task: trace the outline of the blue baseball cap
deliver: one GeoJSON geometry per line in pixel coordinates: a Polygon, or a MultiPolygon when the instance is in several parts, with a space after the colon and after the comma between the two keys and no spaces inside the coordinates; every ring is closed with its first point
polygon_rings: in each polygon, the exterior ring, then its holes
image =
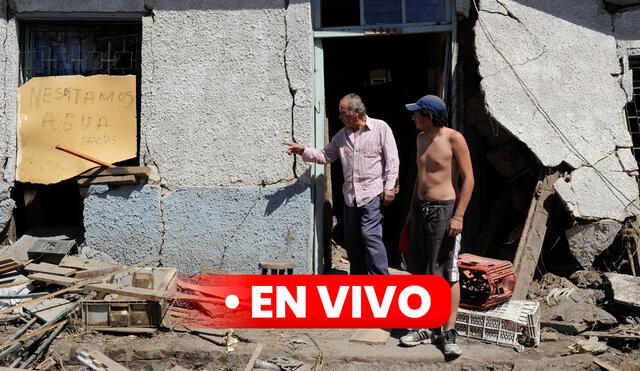
{"type": "Polygon", "coordinates": [[[438,97],[433,95],[426,95],[422,97],[416,102],[410,104],[406,104],[406,109],[410,111],[416,111],[424,109],[432,112],[435,117],[440,118],[446,117],[447,110],[446,105],[444,101],[438,97]]]}

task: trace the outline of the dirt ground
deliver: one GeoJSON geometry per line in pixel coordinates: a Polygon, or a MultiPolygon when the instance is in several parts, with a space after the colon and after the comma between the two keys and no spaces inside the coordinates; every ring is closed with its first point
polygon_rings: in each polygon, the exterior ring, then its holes
{"type": "MultiPolygon", "coordinates": [[[[259,343],[265,344],[258,359],[271,361],[276,357],[292,360],[315,370],[496,370],[602,370],[593,360],[602,360],[623,370],[640,370],[640,353],[638,343],[610,344],[605,353],[595,356],[589,353],[571,354],[568,347],[585,336],[567,336],[550,328],[542,328],[541,344],[537,347],[529,347],[518,353],[514,348],[485,343],[478,340],[460,337],[459,342],[463,351],[462,357],[446,362],[441,351],[435,345],[422,345],[414,347],[403,347],[399,342],[399,338],[406,333],[406,329],[387,330],[391,335],[385,345],[372,345],[350,342],[354,329],[238,329],[233,332],[242,340],[231,349],[214,343],[192,334],[165,330],[146,335],[115,335],[78,329],[74,332],[63,331],[52,344],[48,352],[63,366],[58,369],[67,370],[87,370],[77,359],[78,349],[97,350],[132,370],[167,370],[176,366],[196,370],[243,370],[259,343]]],[[[336,246],[333,252],[333,274],[347,274],[349,266],[345,250],[336,246]]],[[[10,338],[18,328],[17,324],[0,326],[0,341],[10,338]]],[[[393,274],[404,273],[394,270],[393,274]]]]}

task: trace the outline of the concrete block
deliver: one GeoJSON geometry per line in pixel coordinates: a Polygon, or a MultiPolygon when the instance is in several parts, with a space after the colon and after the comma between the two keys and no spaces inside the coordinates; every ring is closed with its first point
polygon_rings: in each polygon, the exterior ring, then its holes
{"type": "Polygon", "coordinates": [[[640,209],[633,207],[627,207],[630,203],[638,198],[638,186],[636,178],[625,172],[614,152],[598,162],[594,167],[582,167],[572,172],[570,182],[560,179],[555,183],[554,187],[574,217],[591,220],[598,219],[611,219],[621,222],[629,215],[639,214],[640,209]],[[601,175],[608,181],[603,181],[601,175]]]}
{"type": "Polygon", "coordinates": [[[594,259],[609,247],[613,242],[622,225],[616,221],[610,220],[603,220],[598,222],[582,225],[578,225],[565,231],[570,251],[582,267],[584,269],[591,269],[594,259]]]}
{"type": "Polygon", "coordinates": [[[108,1],[96,0],[66,0],[63,2],[56,0],[10,0],[9,3],[12,9],[19,13],[22,12],[111,12],[115,13],[120,12],[142,12],[145,10],[144,5],[144,0],[112,0],[108,1]]]}
{"type": "Polygon", "coordinates": [[[162,263],[166,266],[175,266],[182,274],[198,274],[203,267],[212,267],[250,273],[259,273],[258,262],[263,260],[276,259],[292,260],[297,263],[296,274],[312,273],[310,261],[312,254],[310,247],[311,226],[309,221],[312,206],[310,187],[302,181],[289,186],[252,187],[248,188],[190,187],[181,188],[163,198],[163,217],[165,230],[163,253],[165,257],[162,263]]]}
{"type": "MultiPolygon", "coordinates": [[[[618,220],[624,217],[625,203],[611,198],[616,193],[603,184],[597,174],[584,165],[595,164],[619,147],[628,147],[631,141],[622,112],[627,99],[618,79],[611,76],[621,72],[611,24],[611,17],[604,8],[604,3],[594,0],[572,0],[560,3],[554,0],[488,0],[480,2],[481,9],[479,19],[484,28],[477,23],[475,29],[475,47],[486,105],[494,120],[528,146],[543,165],[553,167],[565,162],[577,170],[573,173],[572,190],[564,189],[562,199],[578,212],[576,216],[588,219],[610,218],[618,220]],[[564,196],[569,192],[573,193],[573,199],[564,196]],[[491,42],[485,33],[485,29],[491,36],[491,42]],[[519,79],[515,77],[513,70],[517,72],[519,79]],[[592,86],[599,86],[596,92],[592,86]]],[[[637,183],[632,191],[633,178],[622,174],[609,178],[613,185],[623,190],[630,200],[637,198],[637,183]]],[[[620,163],[598,164],[608,174],[620,170],[620,163]]]]}
{"type": "Polygon", "coordinates": [[[162,233],[160,203],[160,186],[136,185],[115,187],[105,192],[91,194],[84,199],[84,216],[85,238],[86,243],[91,249],[100,251],[114,258],[118,263],[127,264],[133,264],[154,257],[160,253],[162,242],[162,233]]]}
{"type": "Polygon", "coordinates": [[[632,308],[640,309],[640,277],[636,277],[629,275],[614,273],[605,273],[605,277],[608,281],[612,289],[614,302],[621,305],[632,308]]]}

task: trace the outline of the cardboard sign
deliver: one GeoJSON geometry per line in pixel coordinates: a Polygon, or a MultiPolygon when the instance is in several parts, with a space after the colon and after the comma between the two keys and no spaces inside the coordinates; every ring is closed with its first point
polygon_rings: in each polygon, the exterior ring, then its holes
{"type": "Polygon", "coordinates": [[[18,181],[43,184],[52,184],[75,176],[98,165],[89,161],[56,149],[55,145],[59,145],[108,163],[112,163],[134,158],[137,150],[136,99],[136,77],[132,75],[118,76],[97,75],[92,77],[76,76],[37,77],[30,80],[18,89],[18,148],[16,177],[18,181]]]}

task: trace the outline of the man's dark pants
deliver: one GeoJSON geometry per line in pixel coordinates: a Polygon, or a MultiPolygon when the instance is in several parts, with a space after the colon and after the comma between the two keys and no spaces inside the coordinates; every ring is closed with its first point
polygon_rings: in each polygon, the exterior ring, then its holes
{"type": "Polygon", "coordinates": [[[383,221],[382,204],[382,195],[380,195],[361,207],[344,205],[345,243],[350,263],[350,274],[374,274],[378,275],[383,274],[389,274],[388,269],[388,263],[386,251],[382,239],[382,225],[383,221]]]}

